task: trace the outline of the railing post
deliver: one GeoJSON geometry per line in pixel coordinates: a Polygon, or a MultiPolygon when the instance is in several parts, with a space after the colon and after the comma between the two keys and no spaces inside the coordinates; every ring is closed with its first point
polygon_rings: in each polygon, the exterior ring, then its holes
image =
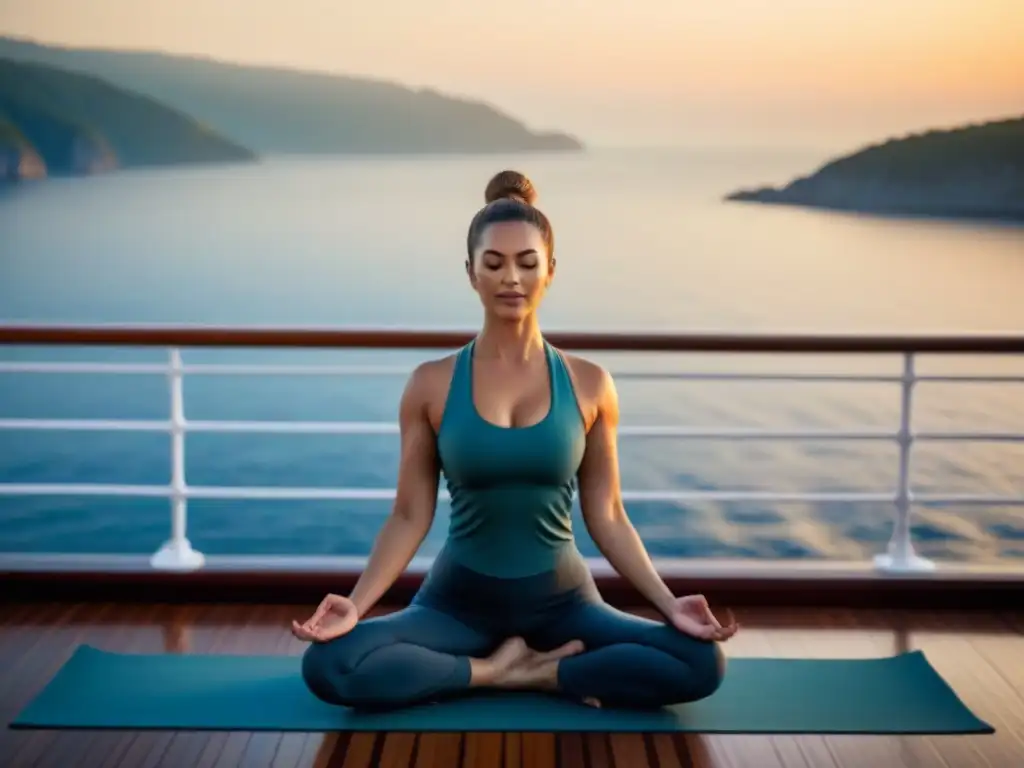
{"type": "Polygon", "coordinates": [[[936,568],[933,562],[916,554],[912,539],[910,518],[911,512],[911,500],[910,463],[913,440],[912,426],[912,395],[916,380],[914,352],[905,352],[903,358],[904,362],[901,383],[900,425],[897,440],[899,451],[898,486],[895,501],[896,518],[887,553],[877,555],[874,562],[877,569],[888,573],[915,573],[932,571],[936,568]]]}
{"type": "Polygon", "coordinates": [[[151,558],[152,567],[159,570],[190,571],[203,567],[205,559],[201,553],[193,549],[186,535],[187,515],[187,505],[185,475],[185,420],[183,390],[183,369],[181,356],[179,348],[170,348],[170,365],[168,373],[170,390],[171,485],[171,537],[151,558]]]}

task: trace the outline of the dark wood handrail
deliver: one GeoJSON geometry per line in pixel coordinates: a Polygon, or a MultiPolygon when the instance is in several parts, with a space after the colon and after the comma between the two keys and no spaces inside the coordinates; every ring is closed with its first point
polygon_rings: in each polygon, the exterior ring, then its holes
{"type": "MultiPolygon", "coordinates": [[[[359,328],[154,325],[30,325],[0,324],[0,345],[212,347],[366,348],[385,349],[454,349],[468,342],[476,332],[467,330],[418,330],[359,328]]],[[[553,344],[566,349],[641,352],[733,352],[756,353],[841,353],[1024,354],[1024,333],[895,335],[726,333],[722,332],[650,333],[553,331],[544,335],[553,344]]]]}

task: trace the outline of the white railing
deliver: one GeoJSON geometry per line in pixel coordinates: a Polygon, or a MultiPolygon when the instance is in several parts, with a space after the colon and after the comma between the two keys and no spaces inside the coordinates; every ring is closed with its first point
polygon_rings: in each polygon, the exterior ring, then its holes
{"type": "MultiPolygon", "coordinates": [[[[193,547],[187,536],[187,502],[194,499],[390,500],[396,490],[385,488],[221,487],[187,485],[185,473],[185,439],[188,432],[348,434],[398,434],[398,424],[380,422],[286,421],[191,421],[186,418],[183,385],[185,375],[315,375],[334,376],[407,375],[409,367],[356,365],[351,366],[184,364],[179,348],[171,347],[167,364],[0,361],[0,373],[95,373],[117,375],[162,375],[169,380],[170,415],[168,420],[49,419],[0,419],[0,430],[71,430],[167,432],[171,440],[171,471],[168,485],[12,483],[0,484],[0,496],[43,495],[147,497],[168,497],[171,504],[171,529],[168,541],[150,558],[152,568],[173,571],[195,570],[203,566],[206,558],[193,547]]],[[[963,382],[1024,383],[1024,376],[920,375],[915,372],[915,352],[902,352],[903,368],[901,375],[665,372],[614,371],[616,379],[659,378],[712,381],[877,382],[897,384],[901,391],[897,430],[754,430],[734,428],[693,428],[681,426],[622,426],[619,434],[628,438],[667,437],[706,440],[850,440],[895,441],[899,449],[897,488],[890,491],[784,493],[764,491],[653,491],[625,490],[625,501],[892,502],[896,521],[887,551],[874,557],[875,569],[883,573],[919,573],[934,570],[934,563],[916,554],[911,535],[911,508],[914,503],[977,505],[1024,505],[1024,496],[913,494],[910,481],[910,462],[914,443],[922,441],[979,441],[1024,442],[1024,434],[985,432],[912,432],[912,396],[917,382],[963,382]]]]}

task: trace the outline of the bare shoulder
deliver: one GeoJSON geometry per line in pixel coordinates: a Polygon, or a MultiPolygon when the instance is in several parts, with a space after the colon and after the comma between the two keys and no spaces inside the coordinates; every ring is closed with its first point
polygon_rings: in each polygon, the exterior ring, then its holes
{"type": "Polygon", "coordinates": [[[414,368],[409,378],[408,387],[420,393],[429,393],[440,387],[447,391],[454,370],[454,366],[457,354],[453,353],[443,357],[422,362],[414,368]]]}
{"type": "Polygon", "coordinates": [[[586,417],[588,430],[603,414],[617,418],[617,394],[613,378],[609,371],[599,364],[586,358],[560,351],[567,364],[581,409],[586,417]]]}
{"type": "Polygon", "coordinates": [[[610,373],[601,365],[586,358],[561,352],[566,361],[574,380],[578,395],[589,399],[601,399],[607,395],[609,388],[614,389],[614,383],[610,373]]]}
{"type": "Polygon", "coordinates": [[[408,380],[403,398],[407,405],[418,408],[425,412],[435,432],[439,427],[454,370],[457,352],[443,357],[422,362],[415,367],[408,380]]]}

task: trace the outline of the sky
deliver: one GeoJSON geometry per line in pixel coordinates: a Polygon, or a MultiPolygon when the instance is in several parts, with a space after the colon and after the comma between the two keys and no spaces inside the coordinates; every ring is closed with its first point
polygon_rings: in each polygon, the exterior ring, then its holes
{"type": "Polygon", "coordinates": [[[0,0],[0,32],[46,43],[164,51],[389,79],[488,101],[536,128],[568,130],[594,146],[733,146],[849,149],[854,145],[930,127],[944,127],[1024,113],[1024,0],[519,0],[497,3],[480,0],[15,0],[0,0]]]}

